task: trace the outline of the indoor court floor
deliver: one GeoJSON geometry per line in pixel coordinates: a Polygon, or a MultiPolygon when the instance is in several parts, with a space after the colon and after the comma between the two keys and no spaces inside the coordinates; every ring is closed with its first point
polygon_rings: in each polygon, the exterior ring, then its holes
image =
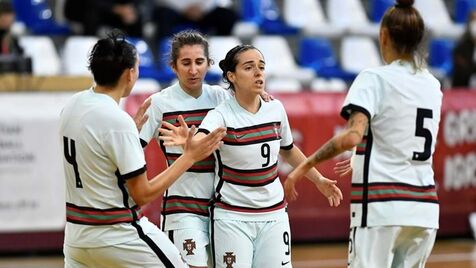
{"type": "MultiPolygon", "coordinates": [[[[293,268],[329,268],[346,267],[347,249],[347,244],[343,243],[321,243],[317,244],[297,244],[293,245],[293,268]]],[[[437,241],[427,264],[426,268],[476,268],[476,240],[466,239],[451,240],[445,239],[437,241]]],[[[14,257],[0,256],[0,268],[60,268],[64,266],[62,255],[50,256],[18,256],[14,257]]]]}

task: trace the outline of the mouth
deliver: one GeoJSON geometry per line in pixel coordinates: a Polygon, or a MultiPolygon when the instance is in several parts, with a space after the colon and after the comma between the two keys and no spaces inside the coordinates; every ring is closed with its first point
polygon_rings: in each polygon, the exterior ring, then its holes
{"type": "Polygon", "coordinates": [[[256,80],[255,83],[255,85],[260,86],[260,87],[264,85],[264,80],[258,79],[260,80],[256,80]]]}

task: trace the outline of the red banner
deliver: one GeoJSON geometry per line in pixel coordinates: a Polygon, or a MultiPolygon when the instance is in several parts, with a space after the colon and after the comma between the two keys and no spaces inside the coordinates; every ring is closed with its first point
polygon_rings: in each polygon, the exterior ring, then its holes
{"type": "MultiPolygon", "coordinates": [[[[441,211],[439,236],[470,235],[468,216],[470,212],[476,212],[476,91],[446,91],[444,95],[441,120],[434,160],[434,166],[441,211]]],[[[344,195],[344,200],[339,208],[330,208],[327,201],[312,184],[304,180],[298,185],[299,199],[289,204],[289,213],[294,241],[305,241],[337,239],[347,239],[349,226],[350,190],[350,177],[338,178],[332,170],[336,162],[349,157],[349,153],[317,166],[321,173],[332,179],[337,179],[344,195]]],[[[341,106],[345,95],[338,93],[306,93],[294,94],[278,94],[274,97],[281,100],[286,108],[296,145],[307,155],[311,154],[326,141],[345,126],[346,122],[339,115],[341,106]]],[[[149,178],[155,175],[165,168],[165,159],[157,145],[154,141],[146,148],[146,156],[149,178]]],[[[145,212],[153,222],[159,224],[160,206],[161,200],[157,201],[145,208],[145,212]]],[[[280,168],[281,180],[285,179],[291,168],[286,164],[281,163],[280,168]]],[[[135,105],[127,105],[127,110],[132,113],[136,110],[135,105]]]]}

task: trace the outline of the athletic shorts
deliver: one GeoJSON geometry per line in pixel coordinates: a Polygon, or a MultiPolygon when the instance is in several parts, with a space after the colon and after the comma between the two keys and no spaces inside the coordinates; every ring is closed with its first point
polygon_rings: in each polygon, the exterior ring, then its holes
{"type": "Polygon", "coordinates": [[[211,234],[213,255],[216,268],[244,268],[281,267],[292,268],[291,259],[291,236],[288,218],[284,220],[260,221],[245,221],[222,219],[217,219],[212,221],[212,229],[211,234]]]}
{"type": "Polygon", "coordinates": [[[351,228],[350,232],[348,262],[348,267],[353,268],[361,268],[376,267],[383,268],[404,267],[423,268],[430,254],[434,244],[437,230],[427,228],[404,226],[379,226],[377,227],[357,227],[351,228]]]}
{"type": "Polygon", "coordinates": [[[169,238],[175,245],[180,252],[183,259],[185,259],[186,263],[193,266],[202,267],[207,267],[210,258],[209,241],[209,233],[201,230],[195,229],[178,229],[176,230],[171,230],[167,231],[169,238]]]}
{"type": "Polygon", "coordinates": [[[162,267],[171,268],[178,267],[176,268],[188,267],[182,259],[179,252],[163,232],[157,229],[157,232],[145,235],[140,238],[128,242],[104,247],[86,248],[80,248],[64,245],[65,264],[65,268],[85,268],[89,267],[102,268],[108,268],[112,267],[119,268],[126,268],[135,267],[140,268],[144,267],[149,268],[162,267]]]}

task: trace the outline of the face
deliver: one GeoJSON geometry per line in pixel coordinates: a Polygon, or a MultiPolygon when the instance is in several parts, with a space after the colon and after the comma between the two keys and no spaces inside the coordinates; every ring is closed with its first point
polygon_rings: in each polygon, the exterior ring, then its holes
{"type": "Polygon", "coordinates": [[[0,29],[5,30],[6,30],[10,29],[13,24],[15,20],[15,15],[12,13],[8,14],[4,14],[0,16],[0,29]]]}
{"type": "Polygon", "coordinates": [[[204,50],[202,45],[196,44],[198,45],[186,45],[180,48],[176,62],[174,64],[173,69],[178,79],[181,86],[184,90],[191,91],[197,91],[201,90],[204,78],[209,68],[209,63],[205,55],[204,50]]]}
{"type": "Polygon", "coordinates": [[[140,60],[138,55],[137,54],[137,59],[135,64],[133,68],[129,69],[128,85],[127,89],[124,93],[122,97],[124,97],[129,96],[135,84],[138,79],[139,75],[139,66],[140,60]]]}
{"type": "Polygon", "coordinates": [[[381,56],[384,62],[387,63],[387,57],[389,44],[389,40],[388,31],[385,27],[381,27],[380,29],[379,38],[379,43],[381,56]]]}
{"type": "Polygon", "coordinates": [[[228,72],[228,77],[231,83],[232,82],[237,93],[244,92],[253,93],[259,95],[264,91],[265,85],[265,62],[262,54],[258,50],[254,49],[249,49],[237,55],[238,63],[236,67],[235,72],[228,72]]]}

